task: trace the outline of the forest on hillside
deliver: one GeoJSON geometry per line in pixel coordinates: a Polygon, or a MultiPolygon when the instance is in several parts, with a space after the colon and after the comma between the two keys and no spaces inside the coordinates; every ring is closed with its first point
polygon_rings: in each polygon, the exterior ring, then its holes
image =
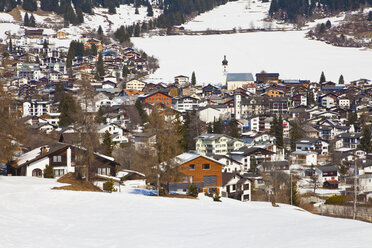
{"type": "Polygon", "coordinates": [[[323,14],[327,15],[332,14],[336,14],[342,11],[356,10],[368,6],[372,6],[372,0],[309,0],[272,0],[270,7],[269,14],[274,18],[283,20],[291,22],[297,22],[301,18],[307,18],[311,17],[315,14],[323,14]]]}

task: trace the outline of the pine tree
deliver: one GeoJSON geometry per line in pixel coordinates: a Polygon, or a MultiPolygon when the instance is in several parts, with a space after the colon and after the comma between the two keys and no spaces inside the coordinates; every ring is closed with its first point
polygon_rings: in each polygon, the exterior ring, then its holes
{"type": "Polygon", "coordinates": [[[152,17],[153,15],[153,9],[150,3],[149,3],[147,7],[147,16],[152,17]]]}
{"type": "Polygon", "coordinates": [[[356,112],[352,112],[354,113],[349,113],[348,124],[348,125],[352,125],[356,123],[358,120],[358,116],[356,112]]]}
{"type": "Polygon", "coordinates": [[[140,35],[140,30],[141,32],[140,28],[140,24],[138,22],[135,26],[134,31],[134,37],[139,37],[140,35]]]}
{"type": "Polygon", "coordinates": [[[274,115],[272,123],[271,122],[270,133],[273,135],[275,135],[278,123],[277,117],[278,116],[274,115]]]}
{"type": "Polygon", "coordinates": [[[30,22],[30,27],[36,27],[36,22],[34,17],[33,14],[31,14],[29,24],[30,22]]]}
{"type": "Polygon", "coordinates": [[[13,49],[12,40],[10,37],[9,43],[9,47],[8,48],[10,53],[11,53],[13,49]]]}
{"type": "Polygon", "coordinates": [[[130,73],[130,71],[126,65],[123,66],[122,74],[124,79],[127,78],[127,77],[130,73]]]}
{"type": "Polygon", "coordinates": [[[61,113],[60,118],[59,126],[62,127],[66,127],[75,122],[77,118],[76,114],[78,111],[79,107],[76,102],[74,98],[71,95],[67,94],[63,94],[63,96],[62,96],[58,107],[58,111],[61,113]]]}
{"type": "Polygon", "coordinates": [[[248,169],[252,172],[256,172],[257,170],[257,164],[256,157],[254,156],[250,156],[250,169],[248,169]]]}
{"type": "Polygon", "coordinates": [[[328,29],[332,28],[331,27],[331,21],[329,20],[327,20],[325,27],[328,29]]]}
{"type": "Polygon", "coordinates": [[[191,81],[192,85],[195,86],[196,84],[196,78],[194,70],[192,74],[191,81]]]}
{"type": "Polygon", "coordinates": [[[281,147],[285,146],[284,145],[283,130],[283,120],[281,115],[280,114],[276,130],[276,144],[281,147]]]}
{"type": "MultiPolygon", "coordinates": [[[[291,192],[292,190],[292,196],[290,196],[290,201],[292,200],[292,202],[290,202],[293,206],[299,206],[299,200],[297,194],[297,183],[294,181],[292,181],[292,185],[290,187],[292,188],[291,192]]],[[[290,192],[289,194],[291,194],[290,192]]]]}
{"type": "Polygon", "coordinates": [[[103,36],[103,30],[101,26],[100,24],[97,30],[97,32],[100,38],[101,37],[103,36]]]}
{"type": "Polygon", "coordinates": [[[372,143],[371,139],[372,139],[370,126],[366,125],[364,125],[363,130],[363,135],[360,141],[360,148],[367,153],[368,153],[372,152],[372,143]]]}
{"type": "Polygon", "coordinates": [[[135,14],[139,15],[137,14],[139,14],[139,11],[137,7],[135,9],[135,14]]]}
{"type": "Polygon", "coordinates": [[[213,133],[221,134],[222,132],[222,124],[220,120],[216,121],[213,123],[213,133]]]}
{"type": "Polygon", "coordinates": [[[30,26],[30,22],[29,17],[27,11],[24,16],[24,26],[30,26]]]}
{"type": "Polygon", "coordinates": [[[104,116],[104,112],[102,108],[103,107],[100,107],[95,118],[95,122],[99,124],[106,124],[106,118],[104,116]]]}
{"type": "Polygon", "coordinates": [[[46,165],[45,169],[44,170],[44,178],[53,178],[55,177],[54,170],[53,166],[51,165],[46,165]]]}
{"type": "Polygon", "coordinates": [[[310,106],[314,105],[315,104],[314,95],[312,91],[309,92],[308,90],[307,95],[307,105],[310,106]]]}
{"type": "Polygon", "coordinates": [[[323,83],[327,81],[326,80],[324,72],[322,71],[319,83],[323,83]]]}
{"type": "Polygon", "coordinates": [[[292,128],[290,132],[290,136],[291,150],[294,151],[295,151],[296,146],[295,144],[299,139],[303,138],[303,134],[299,126],[295,121],[292,126],[292,128]]]}
{"type": "Polygon", "coordinates": [[[100,53],[98,58],[97,67],[97,72],[99,76],[103,76],[104,74],[104,64],[103,60],[102,53],[100,53]]]}
{"type": "Polygon", "coordinates": [[[113,149],[114,145],[112,141],[111,135],[107,130],[104,135],[103,144],[102,142],[103,150],[103,154],[107,156],[112,156],[113,149]]]}
{"type": "Polygon", "coordinates": [[[239,130],[237,125],[236,120],[231,120],[229,124],[229,134],[231,137],[238,138],[240,137],[239,130]]]}
{"type": "Polygon", "coordinates": [[[372,21],[372,11],[369,11],[369,13],[367,19],[368,21],[372,21]]]}
{"type": "Polygon", "coordinates": [[[43,49],[48,49],[49,44],[48,43],[46,39],[45,39],[43,43],[43,49]]]}
{"type": "Polygon", "coordinates": [[[344,80],[343,75],[340,75],[338,83],[342,85],[344,85],[344,80]]]}

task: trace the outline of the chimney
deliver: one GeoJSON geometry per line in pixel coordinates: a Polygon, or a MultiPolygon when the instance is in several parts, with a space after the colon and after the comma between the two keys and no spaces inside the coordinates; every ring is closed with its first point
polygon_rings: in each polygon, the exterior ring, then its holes
{"type": "Polygon", "coordinates": [[[45,155],[48,151],[47,152],[47,148],[48,147],[44,146],[40,148],[41,152],[41,155],[45,155]]]}

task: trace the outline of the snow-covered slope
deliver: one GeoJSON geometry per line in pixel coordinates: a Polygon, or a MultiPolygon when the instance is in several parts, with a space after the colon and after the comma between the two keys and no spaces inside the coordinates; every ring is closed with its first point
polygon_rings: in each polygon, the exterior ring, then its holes
{"type": "Polygon", "coordinates": [[[268,12],[270,7],[270,2],[264,3],[260,1],[244,0],[238,0],[240,1],[229,2],[214,9],[198,16],[184,25],[183,25],[185,29],[198,31],[210,29],[217,30],[230,30],[234,28],[238,29],[240,28],[244,29],[257,28],[292,28],[292,25],[288,24],[279,24],[275,21],[265,20],[268,16],[268,12]]]}
{"type": "Polygon", "coordinates": [[[200,247],[248,247],[305,248],[309,247],[368,248],[372,241],[372,225],[357,221],[317,216],[287,205],[282,205],[278,208],[273,208],[270,203],[257,202],[245,203],[224,198],[222,203],[213,202],[210,198],[202,197],[197,200],[150,197],[123,193],[101,193],[58,191],[49,190],[56,185],[55,180],[19,177],[0,177],[0,230],[1,238],[0,247],[8,248],[17,247],[39,248],[86,247],[159,247],[163,248],[200,247]]]}

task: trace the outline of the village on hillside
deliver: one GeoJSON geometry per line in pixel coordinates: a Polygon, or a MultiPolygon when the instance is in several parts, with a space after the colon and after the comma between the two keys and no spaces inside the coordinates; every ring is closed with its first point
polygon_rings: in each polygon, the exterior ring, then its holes
{"type": "Polygon", "coordinates": [[[158,68],[157,60],[134,48],[102,42],[102,32],[70,41],[68,33],[61,31],[46,34],[42,28],[24,28],[22,35],[9,34],[0,44],[1,125],[0,173],[5,176],[50,177],[61,178],[72,173],[79,179],[87,180],[102,190],[108,190],[107,182],[113,184],[109,191],[120,191],[124,188],[132,188],[143,194],[172,194],[181,195],[202,192],[217,200],[226,197],[242,201],[271,201],[316,208],[319,213],[324,207],[324,203],[342,195],[342,203],[350,203],[355,199],[360,205],[369,206],[372,201],[372,163],[371,118],[372,83],[370,79],[357,79],[346,83],[341,74],[338,82],[326,81],[326,74],[322,72],[318,83],[305,78],[293,80],[280,77],[280,72],[250,72],[230,73],[228,57],[221,58],[221,71],[214,72],[221,76],[221,81],[200,85],[196,75],[174,75],[174,82],[170,84],[152,82],[148,76],[158,68]]]}

